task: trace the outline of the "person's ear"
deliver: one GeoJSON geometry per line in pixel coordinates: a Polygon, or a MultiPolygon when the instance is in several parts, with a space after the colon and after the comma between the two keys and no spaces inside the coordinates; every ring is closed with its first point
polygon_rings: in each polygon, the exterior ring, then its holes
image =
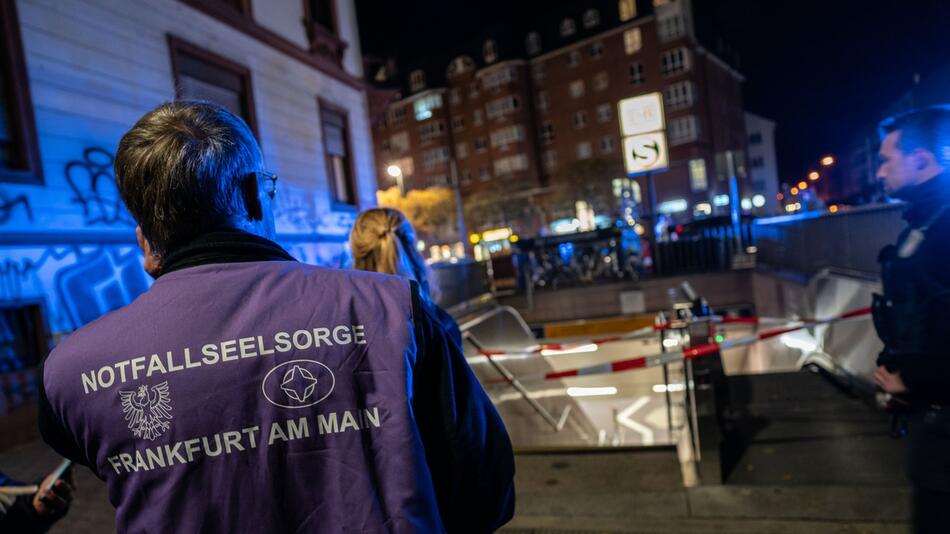
{"type": "Polygon", "coordinates": [[[921,148],[917,148],[911,152],[910,157],[914,170],[919,171],[925,171],[932,163],[936,164],[936,159],[932,153],[927,150],[921,148]]]}
{"type": "Polygon", "coordinates": [[[153,251],[151,245],[142,232],[141,226],[136,226],[136,235],[138,244],[144,255],[144,270],[154,278],[157,278],[161,271],[161,259],[159,255],[153,251]]]}
{"type": "Polygon", "coordinates": [[[260,190],[258,182],[258,173],[249,173],[242,180],[240,189],[249,220],[254,221],[259,221],[263,220],[263,209],[260,196],[260,190]]]}

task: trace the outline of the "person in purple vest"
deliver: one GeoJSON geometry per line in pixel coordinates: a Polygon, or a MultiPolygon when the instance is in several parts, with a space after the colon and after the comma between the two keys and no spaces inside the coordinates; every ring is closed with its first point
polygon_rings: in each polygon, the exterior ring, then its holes
{"type": "Polygon", "coordinates": [[[182,101],[162,105],[145,115],[119,142],[114,171],[121,196],[135,220],[147,271],[157,279],[149,290],[129,304],[73,332],[47,357],[42,374],[40,428],[45,441],[63,456],[86,465],[107,484],[119,532],[281,533],[286,532],[491,532],[511,519],[514,507],[513,454],[506,428],[460,352],[424,304],[417,284],[397,276],[327,269],[298,263],[275,242],[272,210],[277,178],[263,169],[261,152],[247,124],[222,108],[207,102],[182,101]]]}
{"type": "Polygon", "coordinates": [[[420,297],[424,304],[454,341],[461,347],[463,336],[455,319],[433,301],[425,262],[418,250],[416,236],[412,225],[402,212],[391,208],[373,208],[363,211],[357,218],[350,233],[350,242],[354,259],[354,269],[389,274],[396,274],[417,282],[420,287],[420,297]]]}

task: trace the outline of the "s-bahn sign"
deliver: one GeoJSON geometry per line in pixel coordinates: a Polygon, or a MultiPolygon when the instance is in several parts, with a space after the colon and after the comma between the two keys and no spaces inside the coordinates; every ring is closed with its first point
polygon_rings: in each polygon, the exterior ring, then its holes
{"type": "Polygon", "coordinates": [[[669,165],[668,147],[666,141],[662,94],[658,92],[654,92],[621,100],[618,104],[618,115],[620,122],[626,172],[630,175],[666,170],[669,165]]]}

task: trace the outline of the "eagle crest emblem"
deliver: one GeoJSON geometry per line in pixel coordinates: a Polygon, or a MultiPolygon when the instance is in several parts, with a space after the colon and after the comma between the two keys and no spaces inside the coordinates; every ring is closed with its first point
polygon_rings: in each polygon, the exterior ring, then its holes
{"type": "Polygon", "coordinates": [[[172,419],[170,397],[168,382],[166,381],[153,386],[140,385],[134,391],[120,391],[119,393],[125,418],[128,423],[128,427],[136,437],[153,440],[165,432],[170,426],[168,421],[172,419]]]}

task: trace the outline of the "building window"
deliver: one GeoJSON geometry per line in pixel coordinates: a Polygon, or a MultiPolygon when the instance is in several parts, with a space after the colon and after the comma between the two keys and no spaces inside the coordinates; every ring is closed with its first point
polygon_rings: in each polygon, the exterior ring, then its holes
{"type": "Polygon", "coordinates": [[[407,152],[410,147],[410,141],[408,132],[404,131],[401,131],[390,136],[389,141],[390,149],[397,154],[407,152]]]}
{"type": "Polygon", "coordinates": [[[661,57],[661,71],[664,75],[669,76],[681,73],[689,70],[690,64],[688,50],[684,47],[680,47],[664,52],[661,57]]]}
{"type": "Polygon", "coordinates": [[[544,79],[545,75],[544,65],[541,63],[536,63],[532,65],[532,75],[534,80],[539,81],[544,79]]]}
{"type": "Polygon", "coordinates": [[[592,28],[600,24],[600,17],[599,12],[595,9],[588,9],[583,16],[583,24],[584,28],[592,28]]]}
{"type": "Polygon", "coordinates": [[[460,92],[458,88],[454,88],[450,90],[450,103],[457,106],[461,101],[461,97],[460,92]]]}
{"type": "Polygon", "coordinates": [[[477,98],[480,94],[479,87],[477,82],[472,82],[468,87],[468,97],[471,99],[477,98]]]}
{"type": "Polygon", "coordinates": [[[585,141],[577,144],[576,149],[576,154],[578,159],[587,159],[591,157],[592,153],[591,144],[585,141]]]}
{"type": "Polygon", "coordinates": [[[602,42],[596,42],[591,45],[590,52],[590,56],[593,58],[600,58],[603,54],[604,48],[602,42]]]}
{"type": "Polygon", "coordinates": [[[764,166],[764,158],[760,156],[753,156],[750,160],[750,166],[753,168],[760,168],[764,166]]]}
{"type": "Polygon", "coordinates": [[[633,28],[625,31],[623,34],[624,46],[626,54],[630,55],[639,52],[642,47],[642,33],[640,28],[633,28]]]}
{"type": "Polygon", "coordinates": [[[471,70],[475,67],[473,60],[467,56],[459,56],[452,60],[447,70],[447,75],[451,77],[471,70]]]}
{"type": "Polygon", "coordinates": [[[567,18],[562,20],[560,24],[560,35],[563,37],[568,37],[576,33],[576,25],[573,19],[567,18]]]}
{"type": "Polygon", "coordinates": [[[471,181],[471,171],[468,169],[462,169],[461,174],[460,185],[466,186],[470,185],[471,181]]]}
{"type": "Polygon", "coordinates": [[[491,179],[491,170],[488,166],[484,166],[479,168],[479,179],[482,181],[487,181],[491,179]]]}
{"type": "Polygon", "coordinates": [[[418,131],[420,142],[427,143],[443,135],[445,130],[445,125],[443,121],[432,121],[419,126],[418,131]]]}
{"type": "Polygon", "coordinates": [[[491,147],[499,147],[503,150],[509,145],[524,140],[525,127],[521,125],[514,125],[494,130],[490,134],[491,147]]]}
{"type": "Polygon", "coordinates": [[[355,205],[357,201],[352,162],[349,149],[350,145],[347,118],[344,110],[332,106],[320,100],[320,107],[323,137],[323,141],[329,184],[333,199],[336,203],[355,205]]]}
{"type": "Polygon", "coordinates": [[[583,96],[585,92],[584,80],[574,80],[569,85],[569,93],[572,98],[579,98],[583,96]]]}
{"type": "MultiPolygon", "coordinates": [[[[312,24],[316,24],[333,34],[337,34],[336,22],[333,10],[333,0],[305,0],[305,10],[306,20],[312,24]]],[[[238,4],[245,4],[244,0],[233,0],[238,4]]],[[[241,9],[245,15],[249,15],[249,10],[241,9]]]]}
{"type": "Polygon", "coordinates": [[[396,127],[400,126],[405,123],[405,121],[407,114],[405,105],[392,108],[389,114],[389,127],[396,127]]]}
{"type": "Polygon", "coordinates": [[[676,118],[669,121],[668,135],[670,147],[681,144],[697,140],[699,136],[699,127],[697,118],[693,115],[676,118]]]}
{"type": "Polygon", "coordinates": [[[540,111],[547,111],[549,104],[548,96],[546,91],[540,91],[537,96],[537,106],[540,111]]]}
{"type": "Polygon", "coordinates": [[[615,141],[613,137],[608,136],[601,138],[600,146],[601,152],[604,154],[612,153],[615,148],[615,141]]]}
{"type": "Polygon", "coordinates": [[[573,50],[568,53],[567,58],[567,64],[572,67],[577,66],[580,62],[581,55],[579,51],[573,50]]]}
{"type": "Polygon", "coordinates": [[[706,191],[708,188],[708,183],[705,160],[701,158],[689,160],[690,187],[692,191],[706,191]]]}
{"type": "Polygon", "coordinates": [[[516,78],[516,70],[513,68],[500,68],[496,67],[487,74],[481,77],[481,84],[483,89],[487,91],[501,87],[515,80],[516,78]]]}
{"type": "Polygon", "coordinates": [[[15,1],[0,1],[0,182],[11,182],[37,184],[43,184],[41,162],[34,120],[33,109],[19,31],[19,22],[17,17],[15,1]]]}
{"type": "Polygon", "coordinates": [[[683,81],[668,86],[664,88],[664,99],[667,110],[674,110],[686,108],[692,106],[694,102],[694,84],[689,81],[683,81]]]}
{"type": "Polygon", "coordinates": [[[475,110],[473,113],[473,125],[476,126],[481,126],[483,123],[483,114],[481,110],[479,109],[480,110],[475,110]]]}
{"type": "Polygon", "coordinates": [[[433,111],[442,107],[442,98],[440,94],[432,94],[427,96],[414,100],[413,104],[415,117],[417,121],[425,121],[433,116],[433,111]]]}
{"type": "Polygon", "coordinates": [[[608,76],[606,72],[601,72],[594,76],[592,85],[595,91],[601,91],[605,90],[608,86],[609,80],[608,76]]]}
{"type": "Polygon", "coordinates": [[[415,70],[410,73],[410,90],[414,92],[419,91],[425,88],[425,73],[421,70],[415,70]]]}
{"type": "Polygon", "coordinates": [[[685,21],[682,15],[678,14],[658,19],[657,24],[657,28],[658,36],[661,42],[666,42],[686,35],[686,28],[685,21]]]}
{"type": "Polygon", "coordinates": [[[464,129],[464,118],[460,116],[456,116],[451,119],[451,122],[453,131],[460,131],[464,129]]]}
{"type": "Polygon", "coordinates": [[[604,123],[608,122],[611,118],[611,108],[610,104],[603,104],[596,107],[597,122],[604,123]]]}
{"type": "Polygon", "coordinates": [[[524,154],[515,154],[517,155],[508,156],[494,161],[494,174],[497,176],[502,176],[516,172],[523,171],[528,169],[528,157],[524,154]]]}
{"type": "Polygon", "coordinates": [[[475,153],[484,153],[488,147],[488,143],[485,137],[480,137],[475,139],[474,143],[475,153]]]}
{"type": "Polygon", "coordinates": [[[526,40],[526,50],[529,55],[538,55],[541,51],[541,44],[540,35],[536,32],[532,32],[527,35],[526,40]]]}
{"type": "Polygon", "coordinates": [[[448,147],[437,147],[423,152],[423,168],[426,170],[431,170],[437,166],[449,160],[449,151],[448,147]]]}
{"type": "Polygon", "coordinates": [[[206,100],[217,103],[236,115],[242,117],[256,134],[256,125],[252,95],[250,73],[248,69],[227,59],[218,56],[173,37],[169,37],[169,43],[172,56],[172,64],[176,88],[177,99],[206,100]]]}
{"type": "Polygon", "coordinates": [[[486,115],[489,120],[494,119],[501,118],[516,111],[520,108],[520,102],[517,96],[510,96],[498,99],[489,102],[486,106],[486,115]]]}
{"type": "Polygon", "coordinates": [[[636,0],[618,0],[618,9],[620,21],[625,22],[636,17],[636,0]]]}
{"type": "Polygon", "coordinates": [[[553,124],[549,122],[544,122],[541,127],[540,136],[542,143],[548,144],[554,141],[555,135],[553,124]]]}
{"type": "Polygon", "coordinates": [[[754,145],[760,144],[762,141],[762,136],[760,132],[755,132],[749,135],[749,144],[754,145]]]}
{"type": "Polygon", "coordinates": [[[581,129],[587,126],[587,116],[586,111],[583,110],[575,112],[573,119],[574,127],[577,129],[581,129]]]}
{"type": "Polygon", "coordinates": [[[544,171],[549,173],[555,170],[557,163],[557,153],[553,150],[545,150],[542,155],[542,164],[544,171]]]}
{"type": "Polygon", "coordinates": [[[465,159],[468,155],[468,144],[464,142],[456,143],[456,157],[459,159],[465,159]]]}
{"type": "Polygon", "coordinates": [[[486,63],[492,63],[497,60],[497,43],[493,40],[490,39],[484,42],[483,49],[483,58],[486,63]]]}
{"type": "Polygon", "coordinates": [[[639,62],[635,62],[630,64],[629,69],[629,79],[631,84],[636,86],[642,84],[646,81],[645,74],[645,70],[643,64],[639,62]]]}

